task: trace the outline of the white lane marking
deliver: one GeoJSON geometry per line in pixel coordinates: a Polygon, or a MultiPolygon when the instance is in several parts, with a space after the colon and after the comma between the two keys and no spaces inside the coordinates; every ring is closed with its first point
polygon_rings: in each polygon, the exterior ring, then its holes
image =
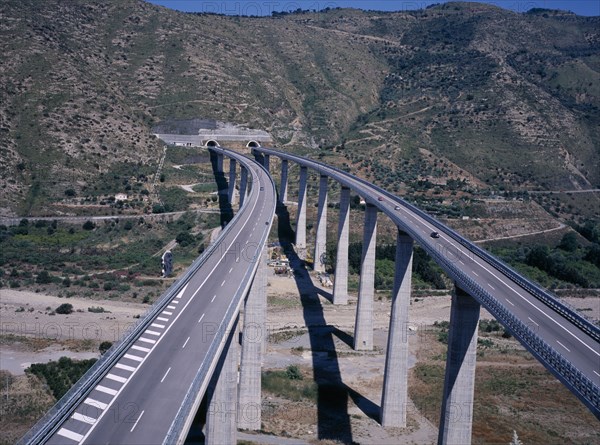
{"type": "Polygon", "coordinates": [[[186,290],[189,284],[189,281],[184,287],[178,294],[176,297],[177,298],[181,298],[184,293],[186,290]]]}
{"type": "Polygon", "coordinates": [[[87,398],[83,403],[92,406],[101,410],[105,410],[106,409],[108,405],[106,404],[91,398],[87,398]]]}
{"type": "Polygon", "coordinates": [[[139,362],[140,362],[144,359],[141,357],[130,354],[125,354],[124,357],[125,358],[133,360],[139,362]]]}
{"type": "Polygon", "coordinates": [[[145,337],[141,337],[137,340],[139,340],[143,342],[154,344],[156,343],[156,341],[151,339],[143,338],[145,337]]]}
{"type": "Polygon", "coordinates": [[[206,314],[202,314],[202,315],[198,321],[198,323],[200,323],[204,317],[205,315],[206,314]]]}
{"type": "MultiPolygon", "coordinates": [[[[181,311],[177,315],[172,323],[166,328],[165,335],[166,335],[188,306],[202,289],[203,285],[209,280],[216,269],[223,260],[223,257],[206,276],[202,283],[197,288],[197,289],[188,300],[181,311]]],[[[108,410],[104,410],[101,414],[97,421],[87,432],[83,439],[84,441],[91,434],[108,410]]],[[[233,245],[242,233],[250,220],[248,219],[234,238],[229,247],[233,245]]],[[[120,388],[119,393],[131,382],[134,375],[140,369],[141,365],[135,369],[132,375],[126,383],[120,388]]],[[[110,407],[116,401],[119,395],[118,393],[109,403],[110,407]]],[[[150,342],[157,343],[161,342],[165,336],[158,338],[158,341],[146,340],[150,342]]],[[[254,207],[248,211],[252,214],[257,205],[257,201],[254,201],[254,207]]],[[[148,354],[144,359],[144,360],[148,358],[150,354],[148,354]]],[[[106,409],[107,405],[103,404],[106,409]]],[[[167,313],[165,310],[163,314],[167,313]]],[[[171,316],[171,313],[167,314],[171,316]]],[[[114,366],[120,365],[118,364],[114,366]]]]}
{"type": "Polygon", "coordinates": [[[118,391],[101,385],[98,385],[94,388],[98,391],[114,396],[118,391]]]}
{"type": "Polygon", "coordinates": [[[79,442],[83,439],[84,436],[67,429],[63,428],[62,428],[56,433],[58,434],[69,439],[79,442]]]}
{"type": "Polygon", "coordinates": [[[143,415],[145,411],[142,411],[140,414],[140,415],[134,424],[130,431],[131,432],[133,432],[137,425],[143,415]]]}
{"type": "Polygon", "coordinates": [[[510,300],[506,299],[505,299],[510,305],[514,306],[514,302],[513,304],[510,300]]]}
{"type": "Polygon", "coordinates": [[[179,301],[175,300],[171,301],[171,304],[179,304],[179,301]]]}
{"type": "Polygon", "coordinates": [[[489,283],[486,284],[493,290],[495,290],[495,288],[489,283]]]}
{"type": "Polygon", "coordinates": [[[72,416],[73,419],[76,420],[80,421],[84,423],[90,424],[90,425],[95,423],[96,421],[96,419],[82,414],[75,412],[72,416]]]}
{"type": "Polygon", "coordinates": [[[120,364],[122,363],[117,363],[115,366],[116,368],[121,369],[132,372],[136,370],[135,369],[137,368],[126,365],[120,364]]]}
{"type": "Polygon", "coordinates": [[[111,373],[110,373],[106,375],[106,378],[116,381],[120,383],[124,383],[127,379],[123,377],[121,377],[111,373]]]}
{"type": "Polygon", "coordinates": [[[471,272],[476,276],[480,276],[474,271],[471,272]]]}
{"type": "Polygon", "coordinates": [[[461,260],[458,261],[463,265],[465,265],[465,263],[461,260]]]}
{"type": "Polygon", "coordinates": [[[226,280],[223,280],[222,284],[221,282],[221,287],[225,284],[226,280]]]}
{"type": "Polygon", "coordinates": [[[161,384],[163,382],[170,371],[171,369],[171,368],[170,366],[160,381],[161,384]]]}
{"type": "Polygon", "coordinates": [[[188,337],[184,343],[182,347],[182,349],[185,348],[185,347],[189,341],[190,339],[190,337],[188,337]]]}
{"type": "Polygon", "coordinates": [[[564,344],[557,340],[556,340],[559,345],[560,345],[569,352],[571,352],[570,349],[567,348],[564,344]]]}
{"type": "Polygon", "coordinates": [[[156,320],[166,322],[170,321],[169,320],[168,318],[161,317],[157,317],[156,320]]]}
{"type": "Polygon", "coordinates": [[[595,374],[600,377],[600,374],[598,372],[594,371],[593,370],[594,374],[595,374]]]}
{"type": "Polygon", "coordinates": [[[159,336],[162,334],[159,332],[148,330],[146,330],[145,333],[151,335],[155,336],[159,336]]]}
{"type": "Polygon", "coordinates": [[[171,305],[170,305],[168,306],[167,307],[167,308],[172,310],[176,309],[176,307],[171,305]]]}
{"type": "Polygon", "coordinates": [[[231,267],[228,273],[231,274],[231,273],[233,269],[233,267],[231,267]]]}
{"type": "Polygon", "coordinates": [[[135,345],[134,345],[130,348],[136,350],[138,350],[144,352],[148,352],[152,349],[143,347],[135,345]]]}
{"type": "Polygon", "coordinates": [[[163,329],[165,328],[165,325],[163,325],[156,323],[152,323],[151,326],[163,329]]]}
{"type": "Polygon", "coordinates": [[[163,311],[162,314],[168,315],[172,315],[172,312],[167,311],[163,311]]]}
{"type": "Polygon", "coordinates": [[[539,327],[539,324],[532,319],[533,318],[528,317],[529,320],[537,326],[539,327]]]}
{"type": "Polygon", "coordinates": [[[214,295],[211,300],[211,303],[214,302],[214,301],[216,297],[216,295],[214,295]]]}

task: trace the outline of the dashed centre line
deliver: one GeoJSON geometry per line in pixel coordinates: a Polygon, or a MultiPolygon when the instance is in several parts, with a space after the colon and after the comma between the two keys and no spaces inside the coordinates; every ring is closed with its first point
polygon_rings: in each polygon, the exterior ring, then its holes
{"type": "Polygon", "coordinates": [[[532,319],[533,318],[528,317],[529,320],[537,326],[539,327],[539,324],[532,319]]]}
{"type": "Polygon", "coordinates": [[[506,299],[505,299],[510,305],[514,306],[514,302],[513,304],[510,300],[506,299]]]}
{"type": "Polygon", "coordinates": [[[189,341],[191,337],[188,337],[184,343],[182,347],[182,349],[185,348],[185,347],[189,341]]]}
{"type": "Polygon", "coordinates": [[[198,321],[198,323],[200,323],[204,317],[205,315],[206,314],[202,314],[202,315],[198,321]]]}
{"type": "Polygon", "coordinates": [[[171,369],[171,368],[170,366],[160,381],[161,384],[164,381],[171,369]]]}
{"type": "Polygon", "coordinates": [[[560,345],[569,352],[571,352],[569,348],[567,348],[564,344],[557,340],[557,343],[560,345]]]}
{"type": "Polygon", "coordinates": [[[143,415],[145,411],[143,410],[131,429],[130,432],[133,432],[137,425],[143,415]]]}
{"type": "Polygon", "coordinates": [[[211,303],[214,302],[214,301],[216,297],[216,295],[214,295],[211,300],[211,303]]]}

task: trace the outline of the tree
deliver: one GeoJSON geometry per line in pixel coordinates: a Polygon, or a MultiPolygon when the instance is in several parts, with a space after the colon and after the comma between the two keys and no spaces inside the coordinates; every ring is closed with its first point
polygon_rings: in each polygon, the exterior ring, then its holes
{"type": "Polygon", "coordinates": [[[572,252],[576,251],[579,245],[577,239],[577,234],[574,232],[567,232],[562,238],[558,246],[560,248],[568,252],[572,252]]]}

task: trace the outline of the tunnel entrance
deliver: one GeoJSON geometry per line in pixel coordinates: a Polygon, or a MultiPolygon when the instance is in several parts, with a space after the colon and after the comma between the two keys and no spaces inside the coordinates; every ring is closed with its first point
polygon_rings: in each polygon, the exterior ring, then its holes
{"type": "Polygon", "coordinates": [[[252,140],[251,142],[250,140],[246,146],[248,148],[259,148],[261,144],[256,141],[252,140]]]}
{"type": "Polygon", "coordinates": [[[217,141],[213,140],[210,140],[206,142],[206,146],[209,147],[220,147],[219,143],[217,141]]]}

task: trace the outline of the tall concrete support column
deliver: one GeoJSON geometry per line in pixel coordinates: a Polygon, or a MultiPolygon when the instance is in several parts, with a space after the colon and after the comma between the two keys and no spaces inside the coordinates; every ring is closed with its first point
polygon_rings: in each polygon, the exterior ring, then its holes
{"type": "Polygon", "coordinates": [[[395,263],[395,278],[388,338],[381,407],[381,423],[384,428],[391,427],[405,427],[407,414],[408,345],[408,315],[411,292],[413,248],[413,239],[399,229],[397,237],[397,245],[395,263]]]}
{"type": "Polygon", "coordinates": [[[248,170],[244,167],[242,165],[241,170],[240,188],[239,191],[239,204],[241,208],[245,200],[247,192],[248,176],[248,170]]]}
{"type": "Polygon", "coordinates": [[[263,165],[268,172],[270,171],[270,155],[266,154],[264,154],[263,157],[263,165]]]}
{"type": "Polygon", "coordinates": [[[307,178],[308,176],[307,167],[300,166],[300,175],[296,225],[296,238],[295,242],[298,255],[301,259],[306,259],[306,218],[307,184],[307,178]]]}
{"type": "Polygon", "coordinates": [[[354,341],[354,350],[373,350],[373,312],[375,259],[377,224],[377,215],[378,211],[377,207],[371,204],[366,204],[361,267],[357,310],[355,324],[354,341]]]}
{"type": "Polygon", "coordinates": [[[222,153],[217,153],[217,171],[218,173],[222,173],[224,172],[223,168],[223,164],[224,156],[222,153]]]}
{"type": "Polygon", "coordinates": [[[288,177],[288,160],[281,160],[281,181],[280,185],[279,196],[280,202],[284,204],[287,200],[288,177]]]}
{"type": "Polygon", "coordinates": [[[480,312],[480,304],[472,297],[456,285],[452,299],[445,378],[438,440],[438,444],[451,445],[465,445],[471,444],[473,404],[476,362],[476,354],[478,327],[480,312]]]}
{"type": "Polygon", "coordinates": [[[259,264],[251,287],[245,302],[240,370],[238,413],[238,429],[258,431],[261,427],[261,368],[263,348],[267,338],[266,315],[267,297],[267,273],[266,248],[259,257],[259,264]]]}
{"type": "Polygon", "coordinates": [[[316,232],[316,240],[315,242],[313,270],[320,272],[325,272],[325,267],[324,260],[326,253],[326,240],[327,218],[328,190],[328,177],[325,175],[321,175],[320,178],[319,192],[318,209],[318,214],[316,232]]]}
{"type": "Polygon", "coordinates": [[[238,369],[238,358],[239,352],[237,323],[237,319],[233,326],[226,345],[222,353],[220,367],[216,366],[216,372],[220,369],[217,382],[209,395],[209,401],[206,424],[206,444],[237,443],[237,411],[238,389],[237,375],[238,369]]]}
{"type": "Polygon", "coordinates": [[[348,267],[349,221],[350,197],[350,189],[343,186],[341,190],[340,201],[338,233],[338,243],[337,248],[333,295],[333,304],[338,305],[346,305],[348,301],[348,267]]]}
{"type": "Polygon", "coordinates": [[[234,203],[235,196],[236,174],[236,159],[230,159],[229,170],[228,196],[229,202],[232,206],[234,203]]]}

